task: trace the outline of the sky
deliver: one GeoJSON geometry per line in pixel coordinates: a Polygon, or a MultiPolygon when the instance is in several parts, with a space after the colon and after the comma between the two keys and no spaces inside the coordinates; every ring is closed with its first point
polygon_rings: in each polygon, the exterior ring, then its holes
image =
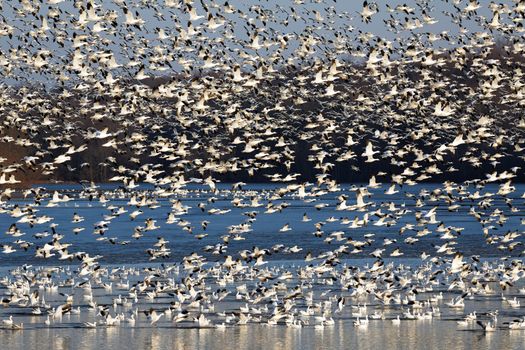
{"type": "MultiPolygon", "coordinates": [[[[90,22],[82,29],[74,29],[69,21],[79,19],[79,12],[73,1],[65,0],[57,4],[46,1],[31,15],[33,7],[19,8],[19,2],[1,1],[4,26],[9,25],[13,31],[12,40],[6,35],[0,36],[0,48],[6,58],[10,49],[22,48],[17,52],[31,56],[48,50],[48,62],[61,70],[61,65],[70,63],[75,49],[85,53],[84,59],[88,61],[91,52],[105,50],[114,53],[117,63],[128,66],[114,74],[134,74],[140,65],[145,64],[147,73],[151,75],[164,75],[165,71],[151,71],[151,64],[139,56],[142,50],[150,51],[160,47],[163,54],[174,48],[158,37],[156,28],[162,28],[171,37],[181,36],[177,28],[188,29],[189,16],[186,11],[168,7],[164,1],[152,1],[147,3],[157,5],[159,17],[153,7],[144,7],[137,1],[91,1],[99,16],[114,10],[120,33],[116,36],[103,31],[93,36],[92,32],[96,21],[90,22]],[[57,11],[62,24],[65,46],[61,47],[52,39],[58,31],[52,29],[37,33],[42,27],[42,19],[57,11]],[[125,5],[145,21],[141,28],[127,27],[123,24],[125,17],[123,11],[125,5]],[[77,48],[73,47],[73,35],[88,34],[87,44],[77,48]],[[139,41],[143,39],[148,40],[148,49],[139,41]],[[130,61],[137,61],[135,66],[131,66],[130,61]]],[[[306,0],[302,5],[290,0],[247,1],[228,1],[235,8],[247,15],[243,17],[239,13],[227,14],[227,18],[232,20],[232,39],[225,42],[233,62],[243,62],[237,55],[244,48],[238,43],[247,42],[254,31],[246,26],[251,22],[259,29],[262,36],[295,35],[284,55],[293,56],[300,44],[297,38],[303,35],[308,27],[314,26],[313,35],[325,40],[333,40],[339,32],[354,48],[360,46],[365,51],[369,49],[357,43],[362,33],[370,33],[372,38],[381,38],[394,43],[394,51],[404,49],[406,41],[399,43],[399,39],[413,38],[426,33],[438,34],[446,31],[451,38],[458,36],[458,27],[445,12],[456,13],[451,1],[427,1],[427,13],[438,22],[413,30],[404,30],[396,33],[389,31],[384,21],[393,19],[402,23],[406,20],[422,19],[421,11],[417,4],[426,3],[407,0],[377,2],[379,12],[372,17],[370,23],[364,23],[359,13],[364,5],[361,1],[340,0],[336,1],[329,0],[324,3],[306,0]],[[253,6],[269,11],[281,21],[288,19],[288,25],[268,22],[264,24],[256,19],[257,12],[253,6]],[[398,11],[388,12],[387,5],[392,9],[403,4],[415,9],[414,16],[398,11]],[[294,21],[290,16],[294,12],[307,19],[307,23],[301,19],[294,21]],[[313,21],[315,10],[323,18],[317,22],[313,21]],[[328,18],[331,12],[337,13],[330,22],[328,18]]],[[[222,56],[223,46],[213,44],[213,40],[224,36],[223,26],[214,32],[207,32],[208,42],[203,44],[211,54],[222,56]]],[[[194,27],[206,26],[206,18],[203,3],[216,15],[213,3],[208,1],[191,3],[198,15],[204,15],[202,19],[192,22],[194,27]]],[[[21,65],[15,76],[24,76],[27,80],[47,82],[50,76],[34,70],[26,69],[21,65]]],[[[195,66],[201,57],[194,57],[202,43],[194,38],[186,47],[195,48],[195,52],[187,51],[177,52],[195,61],[195,66]]],[[[474,19],[464,20],[462,25],[470,32],[485,30],[474,19]]],[[[455,41],[437,40],[431,44],[434,49],[445,48],[455,45],[455,41]]],[[[490,20],[492,13],[485,1],[478,14],[490,20]]],[[[9,84],[13,81],[2,68],[0,63],[0,74],[3,82],[9,84]]],[[[175,58],[167,71],[181,71],[175,58]]],[[[313,56],[323,56],[323,42],[318,42],[319,50],[313,56]]],[[[271,50],[256,52],[261,56],[270,57],[271,50]]],[[[456,1],[458,8],[465,8],[467,1],[456,1]]],[[[48,26],[52,26],[52,20],[48,19],[48,26]]],[[[223,6],[224,0],[215,3],[223,6]]],[[[18,62],[28,61],[20,57],[18,62]]],[[[41,4],[35,0],[32,4],[41,4]]],[[[513,2],[506,2],[512,7],[513,2]]],[[[153,51],[154,56],[160,52],[153,51]]]]}

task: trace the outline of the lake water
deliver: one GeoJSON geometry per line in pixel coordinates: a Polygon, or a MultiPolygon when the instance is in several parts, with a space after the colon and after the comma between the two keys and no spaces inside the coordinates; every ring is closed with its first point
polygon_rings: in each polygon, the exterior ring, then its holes
{"type": "Polygon", "coordinates": [[[366,330],[354,329],[349,322],[338,322],[334,327],[317,330],[312,328],[292,329],[285,327],[271,327],[259,325],[252,325],[221,330],[215,329],[200,329],[120,327],[112,327],[103,329],[61,328],[26,330],[19,332],[3,332],[2,341],[3,349],[53,349],[57,350],[76,349],[86,350],[97,349],[225,349],[233,347],[243,349],[382,349],[523,349],[523,331],[485,333],[477,331],[457,331],[451,322],[429,322],[425,324],[409,322],[397,327],[382,321],[372,322],[366,330]]]}
{"type": "MultiPolygon", "coordinates": [[[[409,307],[386,306],[369,299],[351,297],[349,291],[341,291],[337,286],[326,285],[321,278],[312,280],[315,301],[327,300],[327,296],[339,293],[347,298],[347,305],[343,311],[335,316],[335,325],[318,329],[314,327],[313,317],[304,317],[306,324],[300,329],[290,328],[283,324],[272,326],[253,320],[245,325],[232,324],[223,329],[199,328],[190,320],[175,324],[166,316],[153,326],[144,314],[145,309],[166,310],[174,298],[167,295],[160,296],[153,301],[139,298],[135,326],[123,322],[117,326],[107,327],[99,326],[94,329],[83,328],[83,322],[91,322],[100,317],[95,310],[88,307],[81,297],[84,293],[81,289],[63,285],[55,291],[41,290],[41,294],[50,305],[61,305],[65,297],[59,293],[69,293],[75,297],[74,305],[82,310],[80,314],[66,314],[61,321],[52,321],[50,325],[43,324],[47,314],[33,315],[25,307],[6,305],[0,313],[3,319],[12,314],[16,322],[24,322],[24,330],[0,330],[2,349],[103,349],[223,349],[233,347],[255,349],[344,349],[352,348],[375,349],[385,347],[389,349],[467,349],[478,348],[517,349],[521,347],[525,330],[509,330],[506,325],[511,320],[522,317],[523,311],[503,305],[498,294],[479,297],[467,298],[464,310],[453,309],[445,307],[444,302],[458,295],[457,292],[447,292],[446,286],[437,286],[434,291],[420,294],[417,298],[422,300],[440,292],[444,293],[444,300],[434,305],[441,310],[440,315],[428,320],[409,320],[403,318],[398,326],[390,321],[409,307]],[[456,322],[475,310],[480,320],[487,320],[485,313],[499,309],[500,326],[496,332],[484,333],[475,322],[466,327],[458,327],[456,322]],[[370,320],[370,324],[365,329],[353,327],[355,305],[367,305],[366,313],[371,315],[377,312],[384,312],[384,320],[370,320]]],[[[114,288],[110,293],[98,287],[92,291],[100,305],[109,305],[111,312],[126,314],[133,311],[135,307],[118,306],[112,310],[112,300],[120,296],[127,296],[126,291],[114,288]]],[[[244,302],[237,300],[232,294],[216,305],[216,309],[207,313],[208,318],[219,324],[222,318],[217,315],[222,312],[233,315],[244,302]]],[[[275,263],[270,269],[276,269],[282,265],[285,270],[295,271],[290,263],[275,263]]],[[[189,275],[175,269],[169,276],[179,280],[189,275]]],[[[102,273],[105,283],[111,280],[111,269],[102,273]]],[[[132,285],[145,275],[138,273],[130,279],[132,285]]],[[[505,293],[507,298],[525,296],[514,293],[505,293]]],[[[294,279],[286,282],[290,285],[300,283],[294,279]]],[[[209,289],[214,290],[218,287],[210,282],[209,289]]],[[[141,272],[142,268],[135,267],[132,271],[141,272]]],[[[64,276],[71,273],[67,268],[63,272],[64,276]]],[[[150,263],[147,268],[159,268],[150,263]]],[[[300,310],[306,310],[305,306],[299,306],[300,310]]],[[[2,287],[1,292],[5,295],[6,290],[2,287]]]]}
{"type": "MultiPolygon", "coordinates": [[[[34,214],[53,218],[50,222],[34,226],[22,222],[15,225],[25,234],[17,238],[4,235],[1,243],[13,245],[17,252],[0,255],[0,279],[0,294],[4,300],[0,318],[13,317],[15,323],[24,322],[23,330],[0,329],[1,349],[225,349],[233,347],[252,349],[385,349],[425,348],[429,349],[522,348],[525,330],[508,330],[508,323],[524,315],[522,308],[511,308],[502,299],[494,276],[486,278],[494,292],[465,298],[465,309],[448,308],[444,303],[462,293],[458,290],[448,291],[448,278],[440,277],[432,289],[418,294],[417,299],[422,301],[442,293],[444,298],[432,305],[441,311],[430,319],[412,321],[403,316],[409,305],[383,305],[373,298],[354,297],[339,281],[333,282],[329,273],[297,278],[312,265],[318,262],[304,263],[304,257],[308,251],[315,256],[348,244],[347,239],[362,240],[371,233],[374,241],[360,253],[344,255],[335,270],[336,275],[348,268],[366,269],[376,261],[369,253],[381,247],[384,238],[398,240],[385,248],[385,264],[399,267],[399,275],[410,277],[418,271],[429,276],[440,268],[420,259],[421,251],[436,255],[436,246],[444,243],[435,230],[439,224],[427,224],[415,228],[433,231],[412,246],[402,241],[415,233],[399,233],[399,228],[407,224],[418,225],[414,215],[417,210],[424,214],[436,206],[436,220],[448,226],[463,227],[455,248],[466,256],[479,255],[482,261],[475,265],[488,276],[495,271],[502,271],[521,258],[522,245],[511,251],[498,249],[498,244],[486,244],[480,222],[469,213],[472,205],[486,220],[497,209],[509,219],[502,225],[490,221],[484,225],[496,225],[491,234],[502,235],[509,231],[522,231],[520,214],[524,207],[523,193],[525,186],[518,184],[515,192],[505,197],[495,195],[490,206],[481,210],[477,205],[480,200],[463,200],[457,210],[450,212],[444,200],[428,201],[422,206],[415,205],[423,190],[432,191],[437,185],[403,187],[396,195],[386,195],[383,188],[371,190],[372,196],[365,200],[375,202],[368,212],[381,208],[383,213],[388,211],[383,203],[393,202],[397,208],[410,211],[395,218],[397,223],[389,227],[373,225],[379,218],[373,214],[365,227],[353,228],[341,223],[341,218],[362,218],[366,212],[335,210],[338,194],[347,194],[349,204],[356,200],[350,185],[342,185],[342,191],[324,195],[311,202],[289,194],[279,199],[268,199],[275,193],[276,185],[245,185],[242,192],[231,192],[229,184],[220,184],[218,193],[212,193],[205,187],[194,186],[178,196],[183,205],[191,207],[186,214],[176,216],[194,229],[191,235],[178,225],[165,223],[173,203],[152,194],[153,187],[138,188],[149,198],[157,200],[154,205],[140,207],[143,213],[132,221],[128,215],[138,207],[128,205],[129,195],[117,192],[114,186],[102,185],[99,190],[104,190],[109,201],[105,203],[87,198],[79,186],[45,186],[52,192],[67,193],[73,200],[47,208],[48,199],[43,199],[34,214]],[[185,271],[180,264],[183,257],[195,252],[206,259],[204,270],[211,270],[225,258],[202,249],[220,242],[230,226],[246,222],[249,210],[258,212],[249,232],[241,234],[244,240],[231,240],[224,254],[239,258],[239,251],[252,250],[254,246],[270,249],[276,245],[297,246],[303,250],[294,253],[281,249],[263,258],[270,262],[260,268],[276,278],[260,282],[248,273],[239,275],[226,287],[229,294],[211,310],[199,309],[190,312],[191,317],[177,324],[170,320],[179,310],[171,304],[177,298],[168,291],[159,293],[152,301],[142,294],[132,306],[112,305],[117,298],[131,298],[129,289],[115,287],[117,282],[127,280],[132,288],[149,274],[154,274],[161,284],[176,286],[205,272],[185,271]],[[304,316],[302,328],[289,327],[284,324],[270,325],[266,322],[274,305],[264,302],[256,305],[268,308],[253,317],[246,325],[237,325],[239,308],[246,302],[236,298],[236,287],[246,283],[248,290],[275,285],[287,270],[295,277],[281,280],[289,288],[299,287],[304,293],[312,292],[313,303],[336,302],[340,295],[348,301],[342,312],[334,315],[334,325],[318,328],[312,316],[304,316]],[[93,294],[98,305],[106,307],[112,315],[136,315],[136,323],[132,326],[123,321],[118,326],[85,328],[83,323],[100,321],[99,310],[90,307],[84,296],[86,292],[77,285],[88,279],[77,275],[78,261],[59,261],[57,256],[47,259],[35,258],[35,247],[51,241],[51,236],[36,238],[43,232],[51,232],[51,222],[57,224],[55,231],[63,236],[60,243],[70,243],[69,252],[84,252],[102,256],[99,282],[93,282],[93,294]],[[50,286],[32,287],[51,309],[63,304],[66,294],[74,296],[73,308],[78,308],[80,314],[65,314],[61,321],[52,320],[48,326],[44,322],[48,314],[43,306],[41,315],[32,315],[32,307],[8,300],[12,295],[8,287],[13,283],[24,284],[20,271],[12,270],[25,264],[32,265],[26,274],[39,279],[51,276],[50,286]],[[485,333],[474,321],[466,327],[458,327],[456,322],[472,311],[477,311],[479,320],[487,321],[494,310],[499,310],[497,332],[485,333]],[[109,206],[122,207],[128,212],[111,219],[103,236],[111,238],[117,244],[96,240],[102,236],[93,234],[95,224],[110,214],[109,206]],[[170,258],[151,261],[145,250],[153,248],[159,236],[169,241],[170,258]],[[382,312],[384,320],[370,320],[368,327],[353,327],[356,317],[354,307],[367,304],[366,315],[382,312]],[[215,325],[224,323],[225,315],[235,315],[224,329],[198,327],[192,318],[204,313],[215,325]],[[155,219],[158,229],[144,232],[144,236],[137,240],[131,237],[136,226],[144,226],[147,218],[155,219]],[[234,207],[230,202],[236,197],[249,204],[253,195],[260,196],[261,207],[234,207]],[[156,325],[152,325],[144,312],[154,309],[161,313],[171,309],[156,325]],[[35,244],[26,253],[14,243],[18,238],[35,244]],[[275,206],[288,203],[282,211],[270,214],[264,213],[269,202],[275,206]],[[343,231],[345,240],[323,241],[335,231],[343,231]],[[316,222],[324,222],[322,237],[313,236],[316,222]],[[395,259],[388,256],[397,247],[405,254],[395,259]],[[208,214],[210,209],[231,210],[221,215],[208,214]],[[85,218],[81,223],[72,223],[74,212],[85,218]],[[287,222],[293,230],[278,232],[287,222]],[[390,321],[398,316],[402,316],[399,326],[390,321]],[[321,203],[330,205],[318,211],[315,206],[321,203]],[[203,220],[210,221],[205,231],[200,224],[203,220]],[[302,222],[304,212],[312,219],[308,222],[302,222]],[[77,235],[72,232],[77,227],[86,228],[77,235]],[[103,283],[113,285],[108,291],[101,287],[103,283]],[[513,211],[505,202],[512,198],[513,211]],[[204,233],[208,235],[198,240],[195,235],[204,233]],[[199,203],[206,203],[204,211],[199,208],[199,203]],[[57,265],[60,270],[48,270],[57,265]]],[[[5,212],[0,214],[0,231],[4,232],[19,219],[9,213],[16,206],[34,205],[32,200],[16,198],[4,205],[5,212]]],[[[219,277],[203,276],[202,290],[207,294],[220,289],[219,277]]],[[[505,298],[525,299],[517,290],[524,285],[519,281],[503,292],[505,298]]],[[[479,194],[498,192],[498,185],[487,185],[479,194]]],[[[300,302],[293,307],[304,312],[308,307],[300,302]]],[[[513,242],[523,242],[521,235],[513,242]]],[[[477,189],[469,187],[471,194],[477,189]]]]}
{"type": "MultiPolygon", "coordinates": [[[[417,257],[423,251],[432,254],[435,249],[431,245],[443,243],[436,231],[421,238],[417,244],[409,245],[402,242],[410,232],[400,235],[399,228],[406,224],[415,224],[414,212],[419,211],[424,213],[437,206],[436,219],[448,226],[464,228],[457,240],[457,249],[466,255],[497,256],[507,255],[518,256],[523,249],[518,248],[513,251],[500,251],[493,245],[488,245],[482,238],[482,226],[469,212],[471,206],[480,201],[463,201],[457,211],[449,212],[444,201],[430,203],[426,200],[424,206],[416,208],[414,198],[408,198],[406,194],[418,196],[422,190],[432,191],[437,185],[404,186],[396,195],[384,195],[385,188],[371,189],[372,197],[366,201],[373,201],[376,206],[368,211],[381,208],[383,212],[387,212],[381,203],[393,202],[398,209],[406,209],[410,212],[397,219],[397,224],[389,227],[373,225],[379,218],[371,214],[369,224],[361,228],[350,228],[339,221],[325,221],[332,217],[338,219],[345,217],[352,220],[357,217],[361,219],[366,212],[350,211],[336,211],[337,196],[343,193],[349,195],[348,203],[355,202],[355,192],[349,191],[350,185],[342,185],[343,191],[324,195],[313,202],[307,202],[294,196],[286,196],[278,200],[261,200],[262,207],[237,208],[230,203],[234,196],[242,198],[244,203],[250,203],[250,195],[255,194],[268,198],[276,186],[262,184],[243,186],[243,192],[222,191],[218,194],[211,193],[207,187],[191,187],[181,200],[183,205],[191,207],[186,214],[177,217],[188,222],[193,229],[193,234],[189,234],[176,224],[166,224],[166,219],[172,204],[168,199],[156,198],[156,208],[145,206],[139,208],[144,212],[132,221],[129,216],[137,207],[127,205],[130,197],[114,198],[108,193],[109,202],[103,203],[85,198],[80,198],[52,207],[46,207],[46,200],[38,208],[37,216],[48,216],[52,218],[51,222],[32,227],[27,224],[16,224],[25,235],[17,238],[40,245],[50,240],[50,236],[39,240],[34,237],[35,233],[50,232],[49,223],[58,224],[56,231],[65,237],[60,242],[72,244],[71,251],[83,251],[93,255],[103,255],[101,262],[119,264],[147,262],[150,257],[145,253],[161,236],[169,241],[168,246],[171,250],[171,257],[167,261],[181,262],[182,257],[192,252],[202,254],[213,261],[219,259],[201,250],[205,246],[219,243],[222,236],[228,233],[228,226],[244,223],[247,218],[243,213],[256,210],[258,214],[252,225],[252,231],[242,235],[246,240],[231,240],[226,254],[234,256],[239,251],[257,246],[261,248],[270,248],[278,243],[287,246],[299,245],[303,249],[300,253],[276,254],[266,257],[273,260],[303,259],[308,250],[315,254],[333,249],[342,243],[335,240],[328,244],[323,240],[334,231],[344,231],[345,237],[360,241],[365,234],[374,233],[375,242],[371,248],[365,249],[363,253],[350,255],[349,258],[369,257],[369,253],[379,246],[385,238],[397,239],[399,244],[390,245],[386,250],[387,254],[396,247],[400,247],[406,257],[417,257]],[[127,212],[111,220],[103,237],[116,238],[115,242],[130,241],[125,245],[114,245],[105,241],[96,241],[101,236],[93,234],[95,224],[111,213],[107,208],[111,206],[124,207],[127,212]],[[136,226],[143,226],[146,218],[152,218],[160,229],[146,232],[138,241],[131,237],[136,226]],[[269,202],[276,206],[285,202],[289,205],[280,212],[269,214],[264,213],[269,202]],[[315,230],[313,223],[324,221],[322,238],[312,235],[315,230]],[[209,209],[232,210],[224,215],[208,215],[209,209]],[[75,212],[85,219],[79,223],[71,223],[75,212]],[[288,222],[293,230],[284,233],[278,232],[288,222]],[[323,202],[330,206],[318,211],[314,207],[323,202]],[[304,223],[302,217],[305,212],[312,220],[304,223]],[[75,227],[86,228],[78,234],[72,233],[75,227]],[[198,203],[206,203],[205,212],[198,208],[198,203]],[[201,226],[202,221],[210,221],[205,231],[201,226]],[[194,237],[199,234],[208,234],[200,240],[194,237]],[[207,202],[211,197],[215,198],[214,203],[207,202]]],[[[525,186],[517,185],[516,191],[506,197],[513,199],[513,206],[520,210],[516,213],[511,212],[502,196],[495,197],[490,208],[485,211],[487,215],[496,210],[500,210],[509,218],[503,227],[496,225],[494,232],[502,235],[509,230],[520,230],[522,226],[520,221],[525,202],[521,197],[525,190],[525,186]]],[[[0,254],[0,262],[3,266],[24,263],[41,265],[57,263],[57,257],[46,259],[38,259],[20,249],[13,254],[0,254]]],[[[0,232],[5,232],[17,219],[4,212],[0,217],[0,232]]],[[[56,189],[74,196],[81,186],[46,186],[51,192],[56,189]]],[[[16,205],[23,206],[33,201],[10,200],[7,210],[16,205]]],[[[480,193],[497,193],[498,185],[487,185],[480,193]]],[[[219,183],[219,189],[230,189],[232,185],[219,183]]],[[[438,224],[427,224],[428,229],[434,231],[438,224]]],[[[115,186],[101,186],[101,190],[115,189],[115,186]]],[[[472,193],[476,190],[472,185],[472,193]]]]}

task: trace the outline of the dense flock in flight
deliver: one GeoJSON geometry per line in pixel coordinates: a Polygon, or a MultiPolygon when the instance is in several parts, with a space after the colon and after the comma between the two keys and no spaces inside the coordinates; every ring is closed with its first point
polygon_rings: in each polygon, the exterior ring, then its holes
{"type": "MultiPolygon", "coordinates": [[[[525,315],[516,312],[525,296],[522,223],[508,225],[512,217],[522,218],[525,194],[517,190],[516,181],[524,181],[524,24],[525,2],[421,1],[392,5],[365,1],[358,11],[345,10],[340,1],[321,0],[267,1],[238,4],[232,1],[113,1],[23,0],[0,2],[0,167],[0,210],[9,227],[1,239],[3,256],[23,252],[18,265],[1,279],[4,329],[73,325],[88,328],[161,324],[176,327],[231,327],[256,323],[277,326],[326,328],[350,316],[355,327],[365,328],[378,319],[400,326],[404,322],[456,317],[458,327],[484,330],[525,329],[525,315]],[[254,223],[291,210],[289,200],[305,204],[316,213],[332,213],[318,222],[306,211],[301,223],[309,223],[320,248],[315,255],[297,241],[292,245],[275,244],[234,251],[228,247],[235,240],[250,241],[254,223]],[[73,235],[90,235],[96,244],[111,244],[116,251],[152,235],[158,240],[142,254],[157,265],[123,267],[107,266],[82,246],[67,242],[73,235]],[[70,219],[75,229],[65,232],[52,216],[38,214],[42,208],[67,206],[82,200],[103,205],[99,222],[87,224],[80,208],[70,219]],[[465,211],[478,227],[473,239],[483,241],[493,259],[466,254],[456,246],[464,227],[449,224],[443,219],[465,211]],[[231,210],[243,210],[243,219],[213,238],[205,229],[231,210]],[[179,235],[189,235],[204,242],[200,251],[188,251],[181,260],[171,254],[179,235]],[[137,223],[124,240],[104,235],[117,219],[137,223]],[[81,181],[83,190],[72,193],[46,187],[45,182],[81,181]],[[498,299],[501,308],[463,313],[464,308],[487,299],[498,299]],[[416,249],[432,238],[434,243],[421,247],[415,264],[403,263],[406,248],[416,249]],[[370,227],[396,228],[396,234],[381,240],[366,230],[370,227]],[[276,185],[261,192],[250,190],[249,182],[265,180],[276,185]],[[35,317],[25,326],[9,311],[15,308],[35,317]],[[288,266],[268,260],[276,256],[284,260],[291,255],[303,257],[288,266]],[[185,198],[196,192],[204,198],[196,207],[185,202],[185,198]],[[145,216],[145,209],[162,211],[163,221],[145,216]],[[24,264],[24,255],[43,262],[41,267],[24,264]],[[105,191],[96,182],[114,182],[119,188],[105,191]],[[169,226],[178,226],[177,236],[162,233],[169,226]],[[368,257],[371,262],[359,264],[351,257],[368,257]],[[217,200],[228,200],[230,208],[217,207],[217,200]],[[83,314],[85,322],[75,323],[74,314],[83,314]],[[393,200],[375,201],[378,192],[393,200]],[[340,225],[338,230],[325,230],[329,224],[340,225]],[[40,233],[25,234],[35,226],[40,233]],[[406,190],[421,185],[420,192],[406,190]]],[[[275,235],[287,235],[294,231],[294,222],[286,222],[275,235]]]]}

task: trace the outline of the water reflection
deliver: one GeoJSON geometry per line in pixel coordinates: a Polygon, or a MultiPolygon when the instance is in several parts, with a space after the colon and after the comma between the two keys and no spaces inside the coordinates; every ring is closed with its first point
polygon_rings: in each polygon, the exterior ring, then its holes
{"type": "Polygon", "coordinates": [[[1,349],[42,349],[65,350],[74,349],[85,350],[114,349],[229,349],[233,348],[244,349],[349,349],[353,348],[366,349],[479,349],[487,348],[502,349],[516,349],[522,347],[524,332],[500,330],[494,333],[485,333],[475,330],[456,330],[455,322],[439,321],[422,322],[414,321],[406,321],[397,326],[388,321],[370,321],[368,328],[354,328],[350,320],[336,322],[335,326],[317,330],[310,326],[297,329],[281,326],[270,326],[255,324],[239,327],[222,329],[172,328],[168,327],[150,328],[140,327],[134,328],[116,327],[92,329],[76,328],[37,328],[14,331],[1,330],[0,335],[1,349]]]}

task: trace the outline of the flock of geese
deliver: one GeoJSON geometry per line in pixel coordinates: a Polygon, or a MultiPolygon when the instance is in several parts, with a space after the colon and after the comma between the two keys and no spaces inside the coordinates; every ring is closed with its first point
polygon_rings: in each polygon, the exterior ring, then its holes
{"type": "MultiPolygon", "coordinates": [[[[412,321],[455,320],[459,329],[477,328],[486,332],[525,329],[525,313],[519,313],[525,296],[523,255],[523,194],[515,182],[524,180],[524,30],[525,0],[503,3],[453,0],[441,2],[418,0],[413,5],[364,2],[357,11],[342,8],[341,0],[300,0],[235,4],[231,1],[166,0],[162,2],[120,1],[19,0],[0,3],[0,167],[0,213],[8,228],[2,238],[2,258],[15,254],[19,266],[4,270],[0,283],[3,329],[31,327],[77,326],[90,328],[139,325],[220,328],[254,324],[321,329],[349,319],[359,329],[382,320],[396,326],[412,321]],[[301,224],[311,225],[310,235],[316,238],[316,250],[303,247],[300,236],[294,236],[293,243],[262,246],[252,239],[255,223],[288,213],[297,202],[318,214],[329,213],[321,220],[313,220],[311,211],[303,214],[301,224]],[[143,255],[155,265],[117,267],[99,262],[103,257],[67,241],[76,235],[90,236],[96,244],[109,244],[116,251],[155,237],[143,255]],[[61,227],[52,216],[41,214],[47,208],[73,206],[81,201],[100,204],[100,219],[89,228],[80,207],[70,218],[71,230],[61,227]],[[467,237],[482,242],[491,257],[464,254],[460,243],[465,227],[443,221],[464,213],[478,228],[467,237]],[[231,222],[221,235],[207,234],[218,216],[228,216],[233,209],[243,213],[241,222],[231,222]],[[173,257],[173,247],[180,247],[182,234],[203,241],[202,250],[173,257]],[[70,192],[28,184],[54,182],[81,181],[82,191],[70,192]],[[109,238],[110,226],[118,220],[133,221],[134,229],[109,238]],[[262,191],[251,190],[246,182],[257,180],[276,184],[262,191]],[[418,251],[416,262],[402,260],[408,248],[418,251]],[[381,240],[369,227],[396,233],[381,240]],[[235,241],[248,241],[253,248],[234,251],[235,241]],[[475,310],[484,300],[491,300],[498,308],[475,310]],[[103,189],[96,181],[116,182],[119,188],[103,189]],[[186,200],[195,193],[203,196],[195,207],[186,200]],[[162,220],[147,216],[151,210],[162,211],[162,220]],[[166,234],[167,227],[176,227],[177,233],[166,234]],[[29,257],[43,264],[28,265],[29,257]],[[367,31],[380,27],[380,34],[367,31]],[[417,185],[420,191],[406,190],[417,185]]],[[[295,222],[289,221],[267,239],[294,234],[295,222]]]]}

